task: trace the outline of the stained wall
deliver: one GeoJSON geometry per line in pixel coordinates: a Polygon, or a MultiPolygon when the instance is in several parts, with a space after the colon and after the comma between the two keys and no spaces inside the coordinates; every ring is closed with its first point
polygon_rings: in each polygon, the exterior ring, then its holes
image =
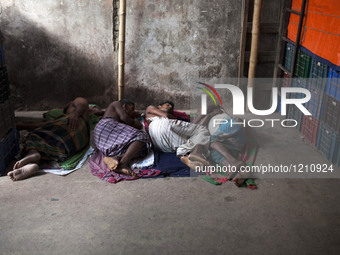
{"type": "MultiPolygon", "coordinates": [[[[46,1],[24,0],[1,0],[0,28],[5,36],[5,54],[12,94],[12,100],[15,104],[15,108],[21,110],[42,110],[60,106],[77,96],[82,96],[102,107],[106,107],[108,103],[117,98],[118,17],[118,0],[52,0],[46,1]]],[[[196,81],[224,77],[237,77],[238,60],[240,43],[241,0],[216,0],[210,1],[176,0],[172,1],[158,0],[127,0],[126,37],[125,96],[135,101],[138,109],[153,104],[165,99],[172,99],[178,108],[186,108],[189,104],[188,94],[190,86],[194,85],[196,81]]]]}

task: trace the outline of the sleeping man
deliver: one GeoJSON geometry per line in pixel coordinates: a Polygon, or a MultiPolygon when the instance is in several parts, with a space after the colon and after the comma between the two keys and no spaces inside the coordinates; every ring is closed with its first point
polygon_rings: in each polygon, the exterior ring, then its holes
{"type": "Polygon", "coordinates": [[[209,148],[210,136],[206,127],[181,120],[179,120],[172,114],[173,112],[174,104],[170,101],[161,102],[157,107],[151,105],[147,107],[145,114],[146,119],[149,125],[149,135],[155,147],[159,150],[165,152],[176,152],[176,154],[181,160],[185,164],[193,169],[198,165],[201,166],[210,164],[206,159],[209,154],[209,148]]]}
{"type": "Polygon", "coordinates": [[[8,176],[14,181],[22,180],[35,174],[38,172],[39,168],[38,164],[41,159],[59,161],[64,161],[68,157],[73,155],[88,145],[89,139],[89,126],[88,122],[89,114],[88,100],[78,97],[67,105],[67,106],[64,110],[64,114],[57,116],[54,120],[46,122],[18,125],[17,126],[18,129],[26,129],[30,131],[23,144],[23,154],[25,154],[23,158],[15,163],[13,170],[8,173],[8,176]]]}
{"type": "Polygon", "coordinates": [[[148,134],[140,129],[142,129],[142,125],[135,117],[135,108],[134,103],[126,99],[112,102],[107,109],[102,119],[97,124],[94,131],[94,141],[97,149],[105,156],[103,160],[110,170],[120,174],[136,177],[136,174],[131,169],[131,161],[136,158],[146,156],[148,151],[151,146],[148,134]]]}

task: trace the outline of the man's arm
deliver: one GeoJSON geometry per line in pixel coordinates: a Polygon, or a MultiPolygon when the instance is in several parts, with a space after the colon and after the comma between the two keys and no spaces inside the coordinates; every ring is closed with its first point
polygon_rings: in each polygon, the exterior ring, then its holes
{"type": "Polygon", "coordinates": [[[111,107],[113,112],[113,114],[117,121],[120,122],[124,123],[137,129],[141,129],[143,127],[141,123],[135,118],[131,118],[124,110],[122,107],[120,102],[118,101],[114,101],[116,102],[111,103],[109,107],[111,107]]]}
{"type": "Polygon", "coordinates": [[[86,122],[89,118],[89,111],[88,102],[85,98],[79,97],[78,97],[73,101],[72,101],[67,110],[66,113],[69,114],[69,125],[71,128],[71,130],[75,130],[77,128],[78,122],[79,117],[83,117],[86,122]]]}
{"type": "Polygon", "coordinates": [[[74,111],[79,117],[83,117],[86,120],[88,120],[89,114],[89,105],[88,101],[84,98],[80,97],[78,97],[72,102],[75,108],[74,111]]]}
{"type": "Polygon", "coordinates": [[[159,117],[163,117],[171,119],[176,119],[176,117],[171,114],[164,112],[160,110],[156,107],[151,105],[146,108],[146,118],[151,117],[157,116],[159,117]]]}

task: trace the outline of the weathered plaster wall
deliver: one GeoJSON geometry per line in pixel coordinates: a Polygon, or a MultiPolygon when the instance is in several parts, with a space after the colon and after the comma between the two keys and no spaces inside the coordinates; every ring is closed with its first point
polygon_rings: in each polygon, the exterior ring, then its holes
{"type": "Polygon", "coordinates": [[[5,46],[5,53],[13,100],[17,108],[30,109],[41,109],[59,106],[77,96],[82,96],[101,104],[107,103],[115,96],[111,91],[115,81],[115,55],[113,50],[112,29],[112,0],[83,1],[75,0],[52,0],[46,1],[24,0],[1,0],[2,5],[1,22],[1,29],[6,37],[5,46]]]}
{"type": "Polygon", "coordinates": [[[146,1],[145,0],[129,1],[127,12],[127,85],[139,91],[133,98],[137,100],[142,92],[146,101],[153,101],[157,99],[162,99],[166,96],[170,96],[179,107],[188,105],[188,92],[189,84],[193,85],[201,79],[227,77],[237,77],[237,58],[239,54],[239,39],[241,12],[241,1],[235,0],[226,1],[216,0],[212,1],[176,0],[171,1],[161,0],[152,0],[146,1]]]}
{"type": "MultiPolygon", "coordinates": [[[[52,0],[46,1],[24,0],[1,0],[2,10],[0,17],[1,24],[0,28],[6,37],[5,51],[13,100],[17,108],[28,109],[45,109],[58,106],[77,96],[83,96],[105,108],[111,100],[117,99],[117,35],[116,0],[52,0]]],[[[172,1],[158,0],[127,0],[126,73],[126,97],[134,100],[139,108],[166,98],[171,98],[179,108],[188,107],[188,86],[200,79],[227,77],[236,77],[238,64],[241,10],[241,0],[215,0],[211,1],[197,0],[176,0],[172,1]]]]}

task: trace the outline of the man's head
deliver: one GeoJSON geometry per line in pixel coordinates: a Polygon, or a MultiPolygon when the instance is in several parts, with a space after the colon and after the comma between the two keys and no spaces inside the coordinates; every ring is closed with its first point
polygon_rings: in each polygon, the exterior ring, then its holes
{"type": "Polygon", "coordinates": [[[63,113],[65,114],[69,114],[75,110],[75,104],[72,102],[74,101],[70,102],[69,102],[65,108],[63,109],[63,113]]]}
{"type": "Polygon", "coordinates": [[[165,101],[163,102],[158,105],[158,109],[164,112],[168,113],[172,113],[174,108],[174,103],[171,101],[165,101]]]}
{"type": "Polygon", "coordinates": [[[126,114],[132,118],[136,117],[135,116],[135,104],[131,101],[127,99],[122,99],[118,102],[120,102],[123,109],[126,113],[126,114]]]}

